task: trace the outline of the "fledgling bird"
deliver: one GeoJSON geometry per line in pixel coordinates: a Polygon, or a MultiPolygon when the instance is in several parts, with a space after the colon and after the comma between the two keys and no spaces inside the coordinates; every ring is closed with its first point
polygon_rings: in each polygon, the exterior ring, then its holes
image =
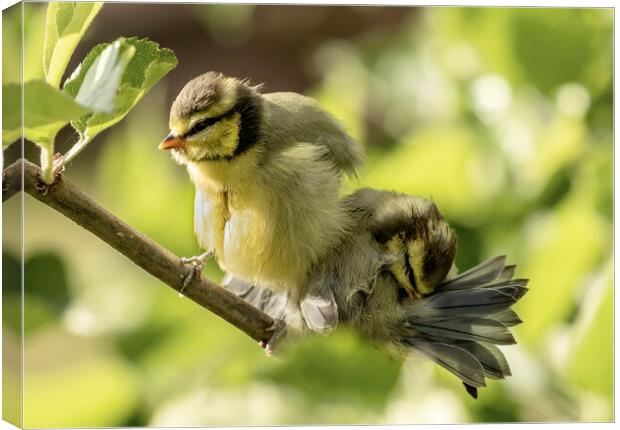
{"type": "Polygon", "coordinates": [[[301,318],[296,316],[297,307],[288,306],[289,300],[285,292],[276,292],[248,283],[227,274],[223,285],[273,317],[286,319],[288,324],[302,322],[305,331],[327,332],[339,323],[350,326],[363,336],[404,358],[415,352],[431,359],[461,379],[468,393],[476,398],[478,388],[486,385],[486,378],[502,379],[510,375],[510,368],[503,354],[497,346],[516,343],[508,328],[522,322],[511,308],[527,291],[525,279],[513,279],[515,266],[505,266],[505,257],[496,257],[458,275],[453,262],[456,252],[456,236],[433,203],[426,199],[392,192],[362,189],[342,200],[354,226],[332,253],[314,265],[305,290],[307,296],[300,307],[305,313],[301,318]]]}
{"type": "Polygon", "coordinates": [[[172,105],[169,118],[170,133],[160,145],[161,149],[170,150],[174,159],[185,166],[196,188],[194,214],[195,231],[200,245],[207,253],[183,261],[195,264],[188,280],[208,256],[214,255],[223,270],[245,281],[258,284],[276,291],[285,291],[292,297],[300,297],[311,267],[339,243],[350,227],[351,221],[340,198],[341,178],[346,174],[354,174],[362,159],[360,149],[335,119],[310,98],[294,93],[261,93],[259,87],[251,86],[248,82],[210,71],[189,81],[179,93],[172,105]]]}

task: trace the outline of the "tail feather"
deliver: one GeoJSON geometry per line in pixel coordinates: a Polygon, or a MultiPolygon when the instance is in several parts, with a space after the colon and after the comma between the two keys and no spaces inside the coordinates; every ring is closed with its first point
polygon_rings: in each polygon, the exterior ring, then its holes
{"type": "Polygon", "coordinates": [[[483,316],[494,312],[501,311],[508,308],[518,300],[515,291],[506,289],[479,289],[450,291],[442,294],[433,295],[421,300],[415,301],[409,308],[412,314],[419,318],[450,318],[468,316],[483,316]]]}
{"type": "Polygon", "coordinates": [[[430,341],[417,337],[404,339],[404,342],[412,348],[446,369],[468,384],[475,387],[481,387],[485,386],[484,370],[480,362],[473,354],[458,346],[439,342],[430,341]]]}
{"type": "Polygon", "coordinates": [[[517,301],[521,298],[527,293],[528,289],[525,287],[517,285],[508,285],[506,286],[494,289],[495,290],[503,293],[508,295],[512,297],[517,301]]]}
{"type": "Polygon", "coordinates": [[[468,341],[461,341],[455,344],[466,350],[476,357],[482,366],[485,376],[486,376],[492,379],[503,379],[511,375],[510,367],[504,355],[499,348],[492,344],[468,341]]]}
{"type": "Polygon", "coordinates": [[[522,323],[523,322],[515,311],[511,309],[505,309],[505,310],[495,313],[490,316],[491,318],[496,320],[508,327],[512,327],[522,323]]]}
{"type": "Polygon", "coordinates": [[[411,318],[409,321],[410,327],[414,330],[424,334],[458,340],[469,340],[485,342],[501,345],[508,345],[517,343],[507,327],[498,321],[486,318],[477,318],[463,317],[465,318],[447,319],[421,319],[411,318]]]}
{"type": "Polygon", "coordinates": [[[480,288],[487,289],[496,288],[494,289],[511,286],[520,287],[526,287],[529,281],[528,279],[517,278],[519,279],[499,280],[489,283],[478,285],[474,285],[466,289],[462,289],[448,290],[444,292],[453,291],[467,291],[480,288]]]}
{"type": "MultiPolygon", "coordinates": [[[[482,285],[497,279],[503,275],[505,268],[505,264],[506,256],[498,256],[482,263],[439,285],[436,290],[438,292],[450,290],[471,288],[473,287],[482,285]]],[[[506,275],[510,275],[510,267],[506,274],[506,275]]]]}
{"type": "Polygon", "coordinates": [[[498,278],[499,281],[511,280],[513,278],[515,270],[516,270],[516,265],[507,265],[509,266],[505,266],[502,272],[498,278]]]}
{"type": "Polygon", "coordinates": [[[460,378],[471,395],[475,397],[478,387],[484,386],[484,378],[501,379],[511,376],[510,367],[503,353],[496,345],[508,345],[516,342],[509,328],[523,322],[511,307],[527,293],[527,279],[512,279],[516,269],[515,265],[506,266],[504,255],[486,261],[475,267],[438,286],[433,294],[408,304],[404,310],[406,314],[400,325],[401,342],[404,346],[419,352],[445,368],[460,378]]]}

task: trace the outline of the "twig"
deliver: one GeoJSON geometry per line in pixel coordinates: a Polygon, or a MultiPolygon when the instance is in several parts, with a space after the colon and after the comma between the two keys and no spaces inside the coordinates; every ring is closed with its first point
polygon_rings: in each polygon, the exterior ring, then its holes
{"type": "Polygon", "coordinates": [[[89,142],[91,140],[86,138],[81,138],[78,142],[73,145],[64,155],[60,161],[63,165],[68,163],[70,161],[84,149],[89,142]]]}
{"type": "MultiPolygon", "coordinates": [[[[5,169],[3,173],[3,202],[21,189],[21,180],[22,162],[24,171],[24,191],[43,203],[53,208],[95,235],[117,250],[143,269],[177,291],[181,289],[188,268],[172,253],[116,217],[87,196],[63,176],[59,175],[56,181],[45,189],[45,193],[41,191],[41,181],[39,168],[27,160],[20,159],[5,169]]],[[[268,341],[273,331],[274,323],[273,319],[227,290],[202,276],[194,278],[182,292],[185,296],[229,322],[257,341],[268,341]]]]}

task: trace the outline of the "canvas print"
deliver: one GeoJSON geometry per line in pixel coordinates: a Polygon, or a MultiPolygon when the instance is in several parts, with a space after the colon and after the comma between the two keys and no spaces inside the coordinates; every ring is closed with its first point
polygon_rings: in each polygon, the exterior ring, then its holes
{"type": "Polygon", "coordinates": [[[23,428],[237,426],[523,422],[608,422],[613,420],[613,8],[438,7],[70,2],[25,2],[2,11],[3,252],[2,256],[3,420],[23,428]]]}

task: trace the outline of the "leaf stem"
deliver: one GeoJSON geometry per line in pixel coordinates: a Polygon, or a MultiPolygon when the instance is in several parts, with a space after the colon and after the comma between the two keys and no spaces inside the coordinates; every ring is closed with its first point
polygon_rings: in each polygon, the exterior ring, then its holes
{"type": "Polygon", "coordinates": [[[67,151],[63,157],[63,164],[67,163],[83,150],[85,146],[89,143],[91,139],[86,137],[81,137],[76,144],[75,144],[67,151]]]}
{"type": "Polygon", "coordinates": [[[53,172],[53,147],[46,148],[41,145],[41,178],[44,183],[50,186],[53,182],[54,177],[53,172]]]}

